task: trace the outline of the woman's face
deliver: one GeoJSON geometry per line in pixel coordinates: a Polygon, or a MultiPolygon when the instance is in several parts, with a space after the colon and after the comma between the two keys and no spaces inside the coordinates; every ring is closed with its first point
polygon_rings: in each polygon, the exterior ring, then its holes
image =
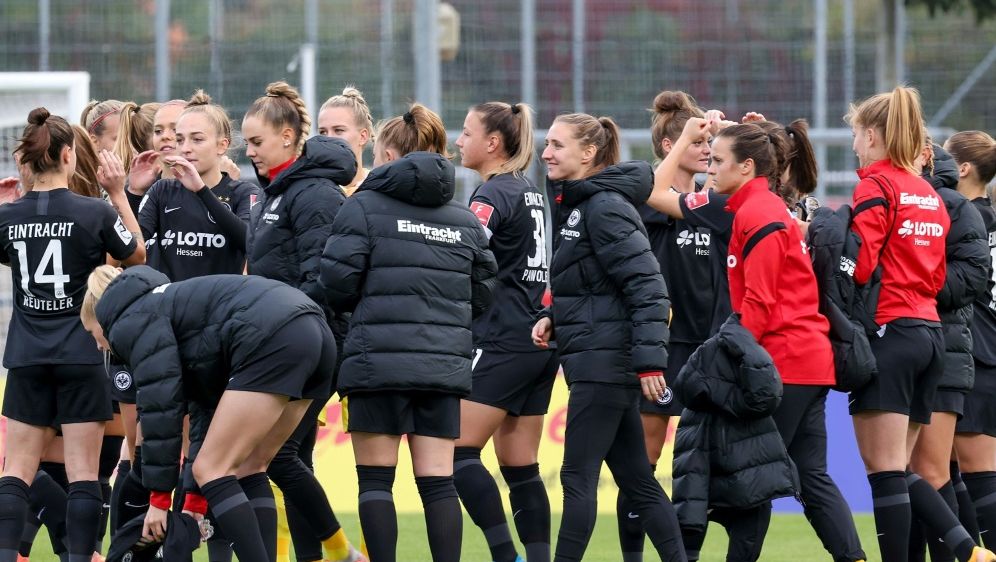
{"type": "Polygon", "coordinates": [[[229,141],[219,135],[217,130],[205,114],[199,112],[184,114],[176,124],[176,140],[179,154],[193,164],[198,173],[203,176],[219,167],[221,158],[227,150],[229,141]]]}
{"type": "Polygon", "coordinates": [[[318,119],[318,131],[320,135],[341,138],[347,142],[357,157],[357,161],[361,163],[363,149],[370,138],[370,131],[357,125],[352,111],[344,107],[330,107],[320,112],[318,119]]]}
{"type": "MultiPolygon", "coordinates": [[[[701,139],[694,142],[683,153],[679,162],[679,167],[690,174],[705,173],[709,166],[712,149],[710,145],[711,137],[705,139],[701,139]]],[[[664,152],[669,152],[671,148],[667,147],[664,152]]]]}
{"type": "Polygon", "coordinates": [[[246,154],[254,163],[259,174],[268,177],[270,170],[290,160],[295,155],[295,148],[288,134],[289,129],[280,130],[265,122],[259,116],[251,115],[244,118],[242,126],[242,132],[246,142],[246,154]]]}
{"type": "Polygon", "coordinates": [[[101,133],[97,135],[91,133],[91,137],[96,147],[98,153],[102,150],[112,151],[116,142],[118,135],[120,118],[119,113],[116,111],[101,120],[98,127],[102,127],[101,133]]]}
{"type": "Polygon", "coordinates": [[[712,146],[712,161],[708,168],[708,172],[711,182],[711,187],[720,193],[729,194],[733,193],[748,181],[754,178],[753,173],[745,173],[743,163],[738,163],[731,149],[733,140],[722,136],[715,140],[712,146]]]}
{"type": "Polygon", "coordinates": [[[493,136],[488,134],[478,113],[471,111],[467,115],[464,121],[462,131],[455,143],[460,152],[461,164],[468,169],[480,172],[485,171],[480,168],[488,163],[491,157],[492,153],[488,151],[489,145],[493,136]]]}
{"type": "Polygon", "coordinates": [[[183,106],[177,103],[171,103],[161,106],[155,115],[154,119],[152,145],[153,149],[162,157],[176,154],[177,148],[176,131],[177,121],[184,108],[183,106]]]}
{"type": "Polygon", "coordinates": [[[596,152],[595,147],[591,145],[583,146],[579,140],[574,137],[574,126],[560,122],[554,122],[548,131],[546,138],[546,145],[541,157],[547,165],[548,176],[551,180],[580,179],[584,177],[596,152]]]}

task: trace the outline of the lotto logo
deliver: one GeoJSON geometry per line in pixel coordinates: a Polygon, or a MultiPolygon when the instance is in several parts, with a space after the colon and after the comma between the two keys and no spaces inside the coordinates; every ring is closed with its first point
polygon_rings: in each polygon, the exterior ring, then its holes
{"type": "Polygon", "coordinates": [[[940,237],[944,235],[944,228],[941,224],[922,222],[918,221],[904,220],[897,232],[901,237],[905,238],[911,235],[920,236],[940,237]]]}
{"type": "Polygon", "coordinates": [[[692,234],[688,230],[684,230],[680,232],[676,241],[676,242],[679,247],[683,247],[691,244],[693,240],[692,234]]]}

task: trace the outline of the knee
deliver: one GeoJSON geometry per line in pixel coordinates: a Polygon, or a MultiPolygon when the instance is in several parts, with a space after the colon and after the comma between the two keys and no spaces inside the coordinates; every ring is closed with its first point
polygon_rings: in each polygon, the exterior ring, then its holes
{"type": "Polygon", "coordinates": [[[265,470],[270,479],[279,486],[285,486],[289,483],[298,480],[303,474],[308,472],[304,464],[296,455],[288,456],[283,456],[279,454],[267,466],[263,465],[262,470],[265,470]]]}
{"type": "Polygon", "coordinates": [[[235,475],[231,472],[217,466],[213,466],[202,457],[204,456],[199,456],[194,462],[191,471],[194,479],[198,486],[203,486],[207,483],[216,480],[221,477],[235,475]]]}
{"type": "Polygon", "coordinates": [[[928,465],[913,465],[911,467],[915,473],[932,486],[936,490],[942,487],[950,481],[950,470],[947,466],[943,471],[936,467],[928,465]]]}

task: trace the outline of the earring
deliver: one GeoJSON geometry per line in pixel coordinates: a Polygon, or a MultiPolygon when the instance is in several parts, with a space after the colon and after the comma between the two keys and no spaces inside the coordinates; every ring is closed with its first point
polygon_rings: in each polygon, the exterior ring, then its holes
{"type": "Polygon", "coordinates": [[[285,147],[289,147],[290,145],[290,143],[289,142],[285,142],[283,146],[285,147]]]}

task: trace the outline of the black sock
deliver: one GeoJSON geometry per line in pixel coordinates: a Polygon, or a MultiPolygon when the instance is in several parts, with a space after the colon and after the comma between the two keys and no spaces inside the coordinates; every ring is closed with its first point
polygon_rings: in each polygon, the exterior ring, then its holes
{"type": "Polygon", "coordinates": [[[110,508],[111,486],[108,480],[101,478],[99,481],[102,497],[102,504],[98,522],[96,542],[95,541],[94,552],[103,552],[103,539],[107,531],[110,508]]]}
{"type": "Polygon", "coordinates": [[[927,531],[923,522],[916,518],[914,518],[911,524],[908,552],[908,562],[926,562],[927,548],[927,540],[926,535],[927,531]]]}
{"type": "Polygon", "coordinates": [[[453,479],[461,501],[473,521],[482,531],[488,544],[492,559],[496,562],[514,562],[517,556],[505,515],[500,494],[495,480],[481,462],[481,449],[473,447],[456,447],[454,453],[454,470],[453,479]]]}
{"type": "Polygon", "coordinates": [[[39,469],[45,472],[61,487],[68,493],[68,488],[69,484],[65,465],[63,463],[47,462],[42,461],[39,465],[39,469]]]}
{"type": "Polygon", "coordinates": [[[265,473],[261,472],[239,479],[238,481],[255,513],[259,526],[261,535],[269,559],[273,560],[276,556],[277,524],[277,515],[274,497],[268,477],[265,473]]]}
{"type": "MultiPolygon", "coordinates": [[[[953,553],[944,542],[942,538],[924,528],[924,536],[929,538],[927,544],[930,554],[931,562],[954,562],[954,557],[953,553]]],[[[957,517],[958,511],[957,499],[951,482],[949,481],[936,491],[941,497],[954,515],[957,517]]]]}
{"type": "Polygon", "coordinates": [[[996,547],[996,472],[987,471],[985,472],[963,473],[962,477],[970,495],[977,515],[980,534],[987,547],[996,547]]]}
{"type": "Polygon", "coordinates": [[[111,504],[109,519],[110,521],[110,532],[111,536],[119,528],[120,520],[120,514],[121,490],[131,470],[131,461],[124,459],[119,462],[112,487],[110,504],[111,504]]]}
{"type": "Polygon", "coordinates": [[[882,560],[907,561],[909,536],[912,517],[909,494],[904,471],[884,471],[868,475],[873,501],[874,516],[882,560]]]}
{"type": "Polygon", "coordinates": [[[939,493],[931,485],[916,474],[908,473],[906,480],[909,492],[910,504],[913,512],[926,526],[929,532],[939,536],[950,551],[960,560],[968,560],[975,546],[974,542],[958,521],[956,516],[939,493]]]}
{"type": "Polygon", "coordinates": [[[971,496],[962,478],[958,463],[953,460],[950,464],[951,481],[956,495],[958,510],[958,516],[961,523],[972,537],[974,542],[981,545],[979,527],[976,513],[971,496]]]}
{"type": "Polygon", "coordinates": [[[395,562],[398,536],[397,517],[392,491],[397,467],[356,465],[359,489],[358,502],[358,509],[362,532],[365,540],[370,560],[378,562],[395,562]]]}
{"type": "Polygon", "coordinates": [[[48,532],[54,553],[58,554],[67,551],[67,530],[66,526],[67,504],[67,495],[65,490],[44,471],[39,471],[36,476],[29,490],[29,509],[36,514],[39,521],[44,524],[48,532]]]}
{"type": "Polygon", "coordinates": [[[517,534],[526,551],[526,559],[532,562],[549,562],[551,557],[551,513],[550,504],[546,488],[540,475],[539,465],[535,463],[530,465],[520,466],[504,466],[500,467],[503,476],[509,488],[509,499],[517,534]]]}
{"type": "Polygon", "coordinates": [[[422,501],[431,553],[434,562],[459,562],[461,556],[462,540],[462,513],[457,493],[452,476],[427,476],[414,478],[422,501]]]}
{"type": "Polygon", "coordinates": [[[66,516],[67,526],[67,545],[71,562],[87,562],[91,559],[96,539],[100,513],[103,502],[100,485],[98,481],[79,481],[70,483],[67,498],[66,516]]]}
{"type": "MultiPolygon", "coordinates": [[[[623,562],[640,562],[643,558],[643,552],[646,538],[642,523],[632,504],[620,490],[617,496],[617,504],[616,508],[617,524],[623,562]]],[[[656,471],[656,465],[651,464],[652,473],[656,471]]]]}
{"type": "Polygon", "coordinates": [[[122,444],[124,440],[123,436],[105,436],[102,441],[98,469],[98,479],[100,483],[102,496],[102,507],[98,524],[97,536],[94,551],[103,552],[103,538],[107,530],[108,521],[111,503],[111,492],[110,479],[120,460],[122,444]]]}
{"type": "Polygon", "coordinates": [[[289,530],[296,559],[300,561],[311,561],[322,560],[324,555],[321,542],[306,516],[302,514],[290,500],[285,496],[284,501],[289,530]]]}
{"type": "Polygon", "coordinates": [[[142,447],[136,445],[131,466],[132,473],[136,476],[139,482],[142,482],[142,447]]]}
{"type": "MultiPolygon", "coordinates": [[[[285,455],[282,450],[268,467],[267,473],[283,494],[287,505],[293,504],[297,512],[292,522],[290,512],[288,512],[288,524],[293,530],[296,526],[298,531],[293,531],[296,538],[306,533],[312,534],[318,542],[317,547],[321,559],[321,540],[329,538],[341,528],[328,500],[328,496],[312,471],[297,454],[285,455]],[[306,525],[302,531],[300,527],[302,522],[306,525]]],[[[298,543],[295,538],[295,552],[298,555],[298,543]]]]}
{"type": "Polygon", "coordinates": [[[206,483],[200,486],[202,493],[207,501],[217,527],[221,528],[227,538],[231,541],[235,553],[241,562],[267,562],[273,558],[268,557],[266,547],[261,536],[259,522],[245,493],[234,476],[225,476],[206,483]]]}
{"type": "MultiPolygon", "coordinates": [[[[215,528],[215,533],[207,542],[208,562],[232,562],[234,553],[230,541],[225,537],[223,532],[219,528],[215,528]]],[[[213,520],[213,516],[209,516],[213,520]]]]}
{"type": "Polygon", "coordinates": [[[29,557],[32,549],[35,538],[40,529],[41,524],[37,517],[29,511],[26,518],[18,550],[19,555],[23,557],[29,557]]]}
{"type": "Polygon", "coordinates": [[[29,485],[18,478],[10,476],[0,477],[0,562],[15,562],[27,514],[29,513],[29,485]]]}

